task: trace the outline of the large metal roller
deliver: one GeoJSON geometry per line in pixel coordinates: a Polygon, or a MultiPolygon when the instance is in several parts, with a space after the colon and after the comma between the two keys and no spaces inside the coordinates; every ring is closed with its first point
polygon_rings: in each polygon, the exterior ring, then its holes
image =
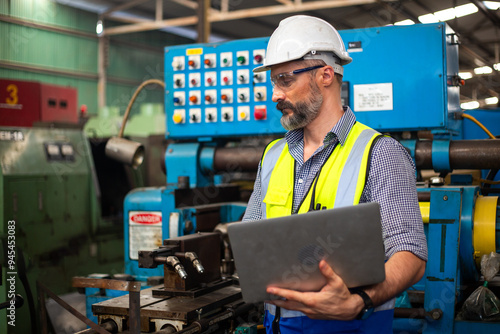
{"type": "MultiPolygon", "coordinates": [[[[458,140],[449,142],[449,162],[451,169],[496,169],[500,168],[500,140],[458,140]]],[[[243,172],[256,171],[258,163],[260,160],[265,147],[261,146],[257,147],[219,148],[215,149],[213,164],[213,168],[215,172],[239,171],[243,172]]],[[[433,141],[417,141],[415,147],[415,161],[417,169],[433,169],[432,151],[433,141]]]]}

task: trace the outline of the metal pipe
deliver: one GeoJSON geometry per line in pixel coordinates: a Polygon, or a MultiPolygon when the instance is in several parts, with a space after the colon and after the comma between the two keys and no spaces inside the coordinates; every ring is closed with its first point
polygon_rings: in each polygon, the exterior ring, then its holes
{"type": "Polygon", "coordinates": [[[397,318],[423,319],[428,317],[434,320],[438,320],[443,316],[443,311],[439,309],[434,309],[430,311],[427,311],[423,308],[394,308],[394,317],[397,318]]]}
{"type": "MultiPolygon", "coordinates": [[[[449,155],[450,165],[451,169],[491,169],[500,167],[500,140],[462,140],[450,141],[449,155]]],[[[415,162],[417,169],[433,169],[432,158],[432,141],[420,141],[416,143],[415,156],[415,162]]]]}
{"type": "Polygon", "coordinates": [[[418,201],[421,202],[430,202],[430,191],[420,191],[417,193],[418,197],[418,201]]]}
{"type": "MultiPolygon", "coordinates": [[[[453,169],[491,169],[500,167],[500,140],[461,140],[451,141],[449,152],[450,167],[453,169]]],[[[214,152],[214,172],[232,172],[234,171],[245,172],[256,171],[263,152],[265,147],[261,146],[257,147],[217,148],[214,152]]],[[[433,169],[432,158],[432,141],[417,141],[415,151],[415,161],[417,169],[433,169]]]]}
{"type": "Polygon", "coordinates": [[[216,172],[247,172],[256,171],[259,162],[262,156],[265,147],[256,146],[258,147],[242,147],[220,148],[216,149],[214,155],[214,165],[213,167],[216,172]]]}

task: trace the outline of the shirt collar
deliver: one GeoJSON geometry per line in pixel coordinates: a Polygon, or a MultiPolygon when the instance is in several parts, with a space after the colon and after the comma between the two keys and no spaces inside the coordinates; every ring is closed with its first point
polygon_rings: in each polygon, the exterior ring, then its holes
{"type": "MultiPolygon", "coordinates": [[[[349,106],[343,106],[344,113],[340,119],[327,134],[323,140],[324,144],[328,144],[336,138],[337,138],[342,146],[344,145],[347,139],[348,134],[356,121],[356,118],[349,106]]],[[[286,133],[285,138],[290,148],[295,146],[303,140],[303,129],[302,128],[298,129],[292,130],[286,133]]]]}

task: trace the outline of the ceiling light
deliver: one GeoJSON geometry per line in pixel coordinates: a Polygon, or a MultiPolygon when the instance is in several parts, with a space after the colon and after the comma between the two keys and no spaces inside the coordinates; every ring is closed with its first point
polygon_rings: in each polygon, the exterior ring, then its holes
{"type": "Polygon", "coordinates": [[[426,14],[418,17],[418,20],[422,23],[435,23],[439,22],[439,19],[431,13],[432,14],[426,14]]]}
{"type": "Polygon", "coordinates": [[[436,23],[440,21],[444,22],[445,21],[464,16],[472,14],[478,12],[478,8],[474,4],[470,3],[468,4],[462,5],[455,7],[446,9],[432,13],[420,16],[418,18],[421,23],[436,23]]]}
{"type": "Polygon", "coordinates": [[[499,100],[498,97],[489,97],[491,98],[486,98],[485,101],[486,104],[491,105],[497,104],[499,100]]]}
{"type": "Polygon", "coordinates": [[[103,31],[103,24],[102,20],[98,20],[97,22],[96,29],[96,33],[99,35],[101,35],[103,31]]]}
{"type": "Polygon", "coordinates": [[[478,101],[469,101],[469,102],[461,103],[461,108],[464,109],[476,109],[480,106],[478,101]]]}
{"type": "Polygon", "coordinates": [[[459,75],[463,80],[466,80],[472,78],[473,76],[471,72],[460,72],[459,75]]]}
{"type": "Polygon", "coordinates": [[[394,25],[411,25],[415,24],[413,20],[409,19],[404,20],[400,21],[394,23],[394,25]]]}
{"type": "Polygon", "coordinates": [[[489,74],[493,71],[491,67],[487,66],[481,66],[483,67],[478,67],[474,69],[474,73],[477,74],[489,74]]]}
{"type": "Polygon", "coordinates": [[[483,3],[488,9],[492,10],[496,10],[500,8],[500,2],[488,1],[483,1],[483,3]]]}
{"type": "Polygon", "coordinates": [[[470,3],[468,4],[467,4],[455,7],[455,14],[457,18],[472,14],[478,12],[478,9],[474,4],[470,3]]]}
{"type": "Polygon", "coordinates": [[[500,71],[500,63],[495,63],[497,64],[493,64],[493,68],[498,71],[500,71]]]}
{"type": "Polygon", "coordinates": [[[447,9],[435,12],[434,15],[436,17],[440,20],[438,21],[446,21],[452,19],[453,19],[456,17],[455,12],[455,8],[450,8],[448,9],[447,9]]]}

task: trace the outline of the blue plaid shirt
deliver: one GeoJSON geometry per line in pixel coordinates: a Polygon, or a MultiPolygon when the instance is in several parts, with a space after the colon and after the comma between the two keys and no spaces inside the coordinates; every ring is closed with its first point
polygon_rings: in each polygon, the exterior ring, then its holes
{"type": "MultiPolygon", "coordinates": [[[[397,252],[402,251],[408,251],[427,261],[427,245],[417,197],[415,177],[415,167],[411,158],[405,148],[397,141],[388,137],[382,137],[374,145],[371,157],[368,179],[359,203],[378,202],[381,208],[382,226],[385,249],[387,259],[397,252]]],[[[325,137],[323,143],[306,162],[303,161],[304,145],[302,128],[290,131],[285,136],[291,156],[295,159],[296,165],[293,198],[293,211],[297,210],[299,205],[307,193],[317,173],[337,144],[344,145],[348,134],[356,121],[355,115],[349,107],[344,107],[344,114],[339,121],[325,137]]],[[[260,172],[261,168],[259,163],[254,189],[249,201],[243,221],[249,221],[262,219],[261,204],[264,196],[261,192],[260,172]]]]}

